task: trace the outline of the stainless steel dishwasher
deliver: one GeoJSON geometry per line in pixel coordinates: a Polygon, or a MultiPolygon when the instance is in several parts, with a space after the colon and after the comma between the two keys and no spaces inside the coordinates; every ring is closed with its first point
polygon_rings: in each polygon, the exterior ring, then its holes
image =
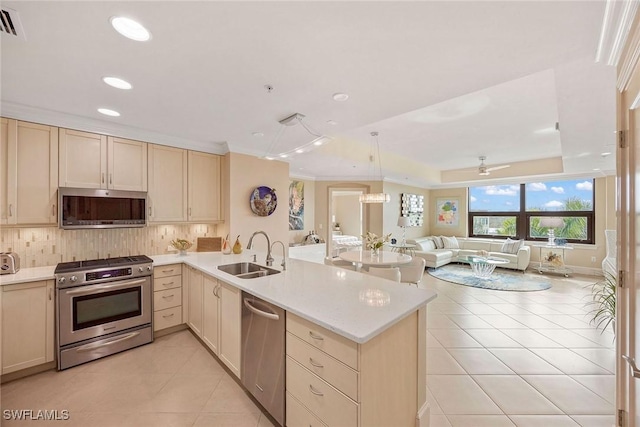
{"type": "Polygon", "coordinates": [[[241,376],[243,385],[253,395],[281,426],[285,425],[285,313],[283,309],[243,291],[242,326],[242,361],[241,376]]]}

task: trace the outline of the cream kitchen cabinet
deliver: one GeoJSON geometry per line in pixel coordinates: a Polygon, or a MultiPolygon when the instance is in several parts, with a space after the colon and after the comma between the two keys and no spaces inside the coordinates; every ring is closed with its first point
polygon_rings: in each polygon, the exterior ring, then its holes
{"type": "Polygon", "coordinates": [[[148,146],[148,188],[149,222],[183,222],[187,221],[188,194],[187,190],[188,176],[188,150],[152,144],[148,146]]]}
{"type": "Polygon", "coordinates": [[[188,325],[198,337],[202,338],[203,312],[203,273],[200,271],[192,267],[188,267],[188,306],[187,323],[188,325]]]}
{"type": "Polygon", "coordinates": [[[208,275],[204,275],[203,284],[203,334],[202,338],[205,344],[218,356],[220,352],[219,340],[220,312],[219,306],[220,304],[220,285],[216,279],[208,275]]]}
{"type": "Polygon", "coordinates": [[[54,284],[52,280],[1,286],[2,315],[2,374],[8,373],[54,361],[54,284]]]}
{"type": "Polygon", "coordinates": [[[286,391],[287,427],[315,425],[337,425],[347,427],[392,425],[397,426],[414,426],[417,412],[418,378],[418,313],[416,312],[365,343],[359,344],[288,312],[287,316],[286,363],[286,391]]]}
{"type": "Polygon", "coordinates": [[[222,281],[218,281],[219,285],[218,293],[219,297],[219,338],[220,346],[219,359],[240,379],[241,345],[241,317],[242,313],[241,306],[241,291],[237,288],[222,281]]]}
{"type": "Polygon", "coordinates": [[[221,178],[221,167],[220,156],[192,151],[188,151],[188,221],[195,222],[218,221],[222,219],[221,214],[220,198],[221,178]]]}
{"type": "Polygon", "coordinates": [[[57,223],[57,186],[58,164],[58,128],[3,118],[2,123],[0,151],[0,190],[2,194],[0,204],[0,223],[12,225],[53,224],[57,223]]]}
{"type": "Polygon", "coordinates": [[[170,265],[154,267],[154,332],[182,324],[182,307],[183,303],[182,286],[182,268],[181,264],[174,264],[170,265]]]}
{"type": "Polygon", "coordinates": [[[60,129],[60,164],[58,181],[60,187],[90,188],[138,191],[147,191],[147,144],[142,142],[67,129],[60,129]]]}

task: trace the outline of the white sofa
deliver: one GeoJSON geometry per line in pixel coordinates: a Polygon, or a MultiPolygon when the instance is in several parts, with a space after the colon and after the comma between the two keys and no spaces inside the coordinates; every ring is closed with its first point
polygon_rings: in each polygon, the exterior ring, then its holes
{"type": "Polygon", "coordinates": [[[416,245],[415,255],[424,259],[427,267],[436,268],[452,262],[458,262],[459,258],[472,255],[477,255],[482,250],[487,251],[489,256],[493,256],[507,259],[510,263],[498,265],[500,267],[525,271],[529,264],[530,260],[530,247],[525,245],[519,248],[516,254],[501,252],[505,240],[456,238],[459,248],[447,248],[437,249],[433,237],[428,236],[414,239],[407,240],[408,243],[416,245]]]}

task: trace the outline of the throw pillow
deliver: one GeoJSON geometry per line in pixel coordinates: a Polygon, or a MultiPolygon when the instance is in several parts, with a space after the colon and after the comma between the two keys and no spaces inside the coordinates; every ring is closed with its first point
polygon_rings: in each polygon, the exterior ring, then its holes
{"type": "Polygon", "coordinates": [[[442,239],[440,236],[433,236],[431,237],[435,245],[436,249],[441,249],[444,247],[442,239]]]}
{"type": "Polygon", "coordinates": [[[459,249],[459,245],[457,240],[455,236],[449,237],[443,236],[441,237],[443,244],[443,248],[448,249],[459,249]]]}
{"type": "Polygon", "coordinates": [[[524,240],[511,240],[510,238],[506,238],[508,239],[503,244],[500,252],[512,254],[517,254],[519,249],[523,246],[524,242],[524,240]]]}

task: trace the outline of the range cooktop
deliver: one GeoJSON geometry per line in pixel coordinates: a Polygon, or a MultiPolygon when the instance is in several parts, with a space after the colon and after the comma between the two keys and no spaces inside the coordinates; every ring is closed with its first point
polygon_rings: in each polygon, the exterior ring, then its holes
{"type": "Polygon", "coordinates": [[[54,274],[62,274],[71,272],[91,270],[100,268],[128,266],[154,262],[147,255],[139,255],[137,256],[118,257],[101,259],[78,261],[59,263],[56,267],[54,274]]]}

